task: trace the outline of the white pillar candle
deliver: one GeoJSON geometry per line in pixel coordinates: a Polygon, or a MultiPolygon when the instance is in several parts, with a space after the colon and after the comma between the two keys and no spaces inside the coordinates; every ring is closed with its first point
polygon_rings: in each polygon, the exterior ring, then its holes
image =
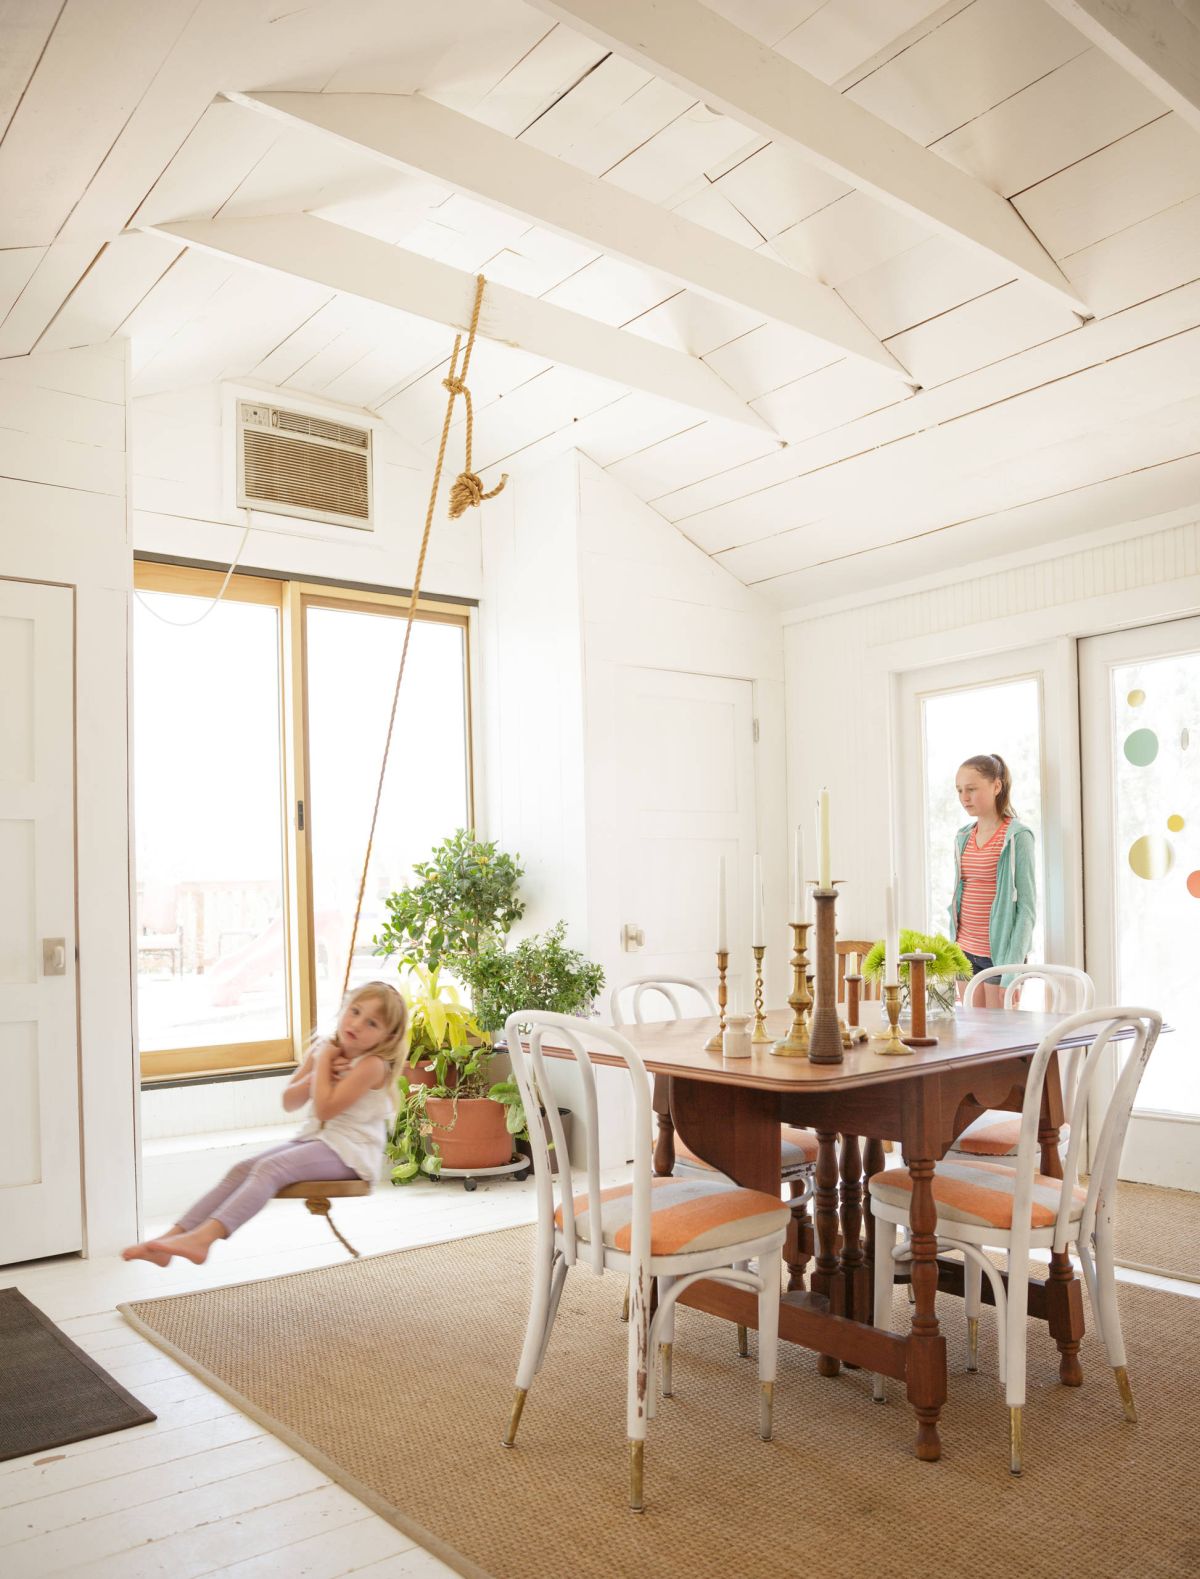
{"type": "Polygon", "coordinates": [[[828,891],[832,888],[830,839],[829,796],[827,788],[822,788],[818,803],[818,823],[819,857],[818,886],[824,891],[828,891]]]}
{"type": "Polygon", "coordinates": [[[719,858],[718,873],[717,906],[717,953],[728,952],[727,923],[726,862],[726,857],[722,854],[719,858]]]}
{"type": "Polygon", "coordinates": [[[765,947],[765,919],[760,855],[756,852],[753,861],[752,912],[752,947],[765,947]]]}
{"type": "Polygon", "coordinates": [[[805,887],[803,865],[803,843],[801,827],[797,825],[794,838],[794,860],[791,915],[790,919],[796,922],[803,922],[805,911],[805,887]]]}
{"type": "Polygon", "coordinates": [[[885,968],[884,981],[885,985],[898,983],[899,954],[898,933],[896,920],[895,876],[886,888],[885,905],[885,968]]]}

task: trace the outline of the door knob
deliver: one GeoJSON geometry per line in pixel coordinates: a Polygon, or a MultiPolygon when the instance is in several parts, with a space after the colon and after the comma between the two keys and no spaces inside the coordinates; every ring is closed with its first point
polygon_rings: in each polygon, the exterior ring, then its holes
{"type": "Polygon", "coordinates": [[[625,951],[630,952],[636,951],[644,946],[645,942],[644,930],[634,923],[625,923],[622,932],[622,946],[625,951]]]}
{"type": "Polygon", "coordinates": [[[44,976],[53,976],[64,975],[66,971],[66,944],[64,938],[43,938],[42,943],[42,967],[44,976]]]}

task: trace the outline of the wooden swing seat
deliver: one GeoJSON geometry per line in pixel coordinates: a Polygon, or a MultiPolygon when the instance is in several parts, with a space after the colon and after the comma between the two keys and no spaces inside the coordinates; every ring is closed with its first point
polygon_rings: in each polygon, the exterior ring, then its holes
{"type": "Polygon", "coordinates": [[[286,1186],[277,1192],[275,1199],[303,1199],[310,1213],[324,1217],[335,1236],[356,1259],[361,1254],[345,1238],[334,1223],[331,1214],[331,1199],[371,1194],[371,1185],[367,1180],[353,1179],[300,1181],[286,1186]]]}

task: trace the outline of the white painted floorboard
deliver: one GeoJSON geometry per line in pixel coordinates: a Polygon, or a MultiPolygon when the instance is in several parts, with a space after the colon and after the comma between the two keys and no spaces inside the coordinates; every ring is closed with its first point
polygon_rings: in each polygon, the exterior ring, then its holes
{"type": "MultiPolygon", "coordinates": [[[[333,1483],[319,1471],[130,1328],[113,1308],[118,1301],[264,1278],[344,1261],[346,1255],[324,1226],[298,1203],[274,1203],[199,1269],[182,1262],[163,1270],[142,1263],[64,1258],[1,1269],[0,1280],[14,1284],[160,1416],[155,1423],[0,1464],[0,1572],[8,1579],[69,1575],[90,1579],[229,1575],[241,1579],[335,1579],[348,1574],[374,1579],[444,1579],[452,1571],[333,1483]]],[[[505,1179],[466,1194],[455,1182],[379,1190],[367,1200],[340,1202],[337,1218],[353,1244],[369,1255],[532,1222],[535,1208],[531,1185],[505,1179]]],[[[1200,1298],[1200,1285],[1122,1272],[1123,1278],[1200,1298]]]]}
{"type": "MultiPolygon", "coordinates": [[[[177,1261],[166,1269],[114,1259],[59,1258],[0,1269],[0,1281],[15,1285],[160,1417],[154,1423],[0,1464],[0,1571],[9,1579],[69,1574],[89,1579],[231,1575],[241,1579],[332,1579],[352,1573],[390,1579],[444,1579],[451,1571],[131,1329],[113,1307],[122,1301],[264,1278],[345,1261],[345,1253],[324,1225],[297,1203],[274,1203],[199,1268],[177,1261]]],[[[360,1252],[372,1254],[500,1229],[534,1220],[533,1186],[503,1179],[467,1194],[455,1181],[393,1189],[383,1186],[369,1199],[338,1203],[336,1220],[360,1252]]]]}

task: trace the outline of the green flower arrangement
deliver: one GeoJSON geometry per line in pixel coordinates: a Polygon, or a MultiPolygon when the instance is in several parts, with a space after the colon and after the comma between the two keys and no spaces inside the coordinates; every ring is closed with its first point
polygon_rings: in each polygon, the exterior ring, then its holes
{"type": "MultiPolygon", "coordinates": [[[[928,935],[909,929],[902,929],[899,934],[899,951],[901,955],[920,952],[935,956],[926,964],[926,988],[928,1001],[942,1014],[953,1015],[956,1001],[956,984],[958,980],[969,980],[973,973],[970,963],[958,945],[941,934],[928,935]]],[[[885,941],[881,940],[874,944],[862,964],[862,974],[872,979],[881,977],[885,966],[885,941]]],[[[907,1006],[909,999],[909,966],[901,961],[899,967],[902,1005],[907,1006]]]]}

